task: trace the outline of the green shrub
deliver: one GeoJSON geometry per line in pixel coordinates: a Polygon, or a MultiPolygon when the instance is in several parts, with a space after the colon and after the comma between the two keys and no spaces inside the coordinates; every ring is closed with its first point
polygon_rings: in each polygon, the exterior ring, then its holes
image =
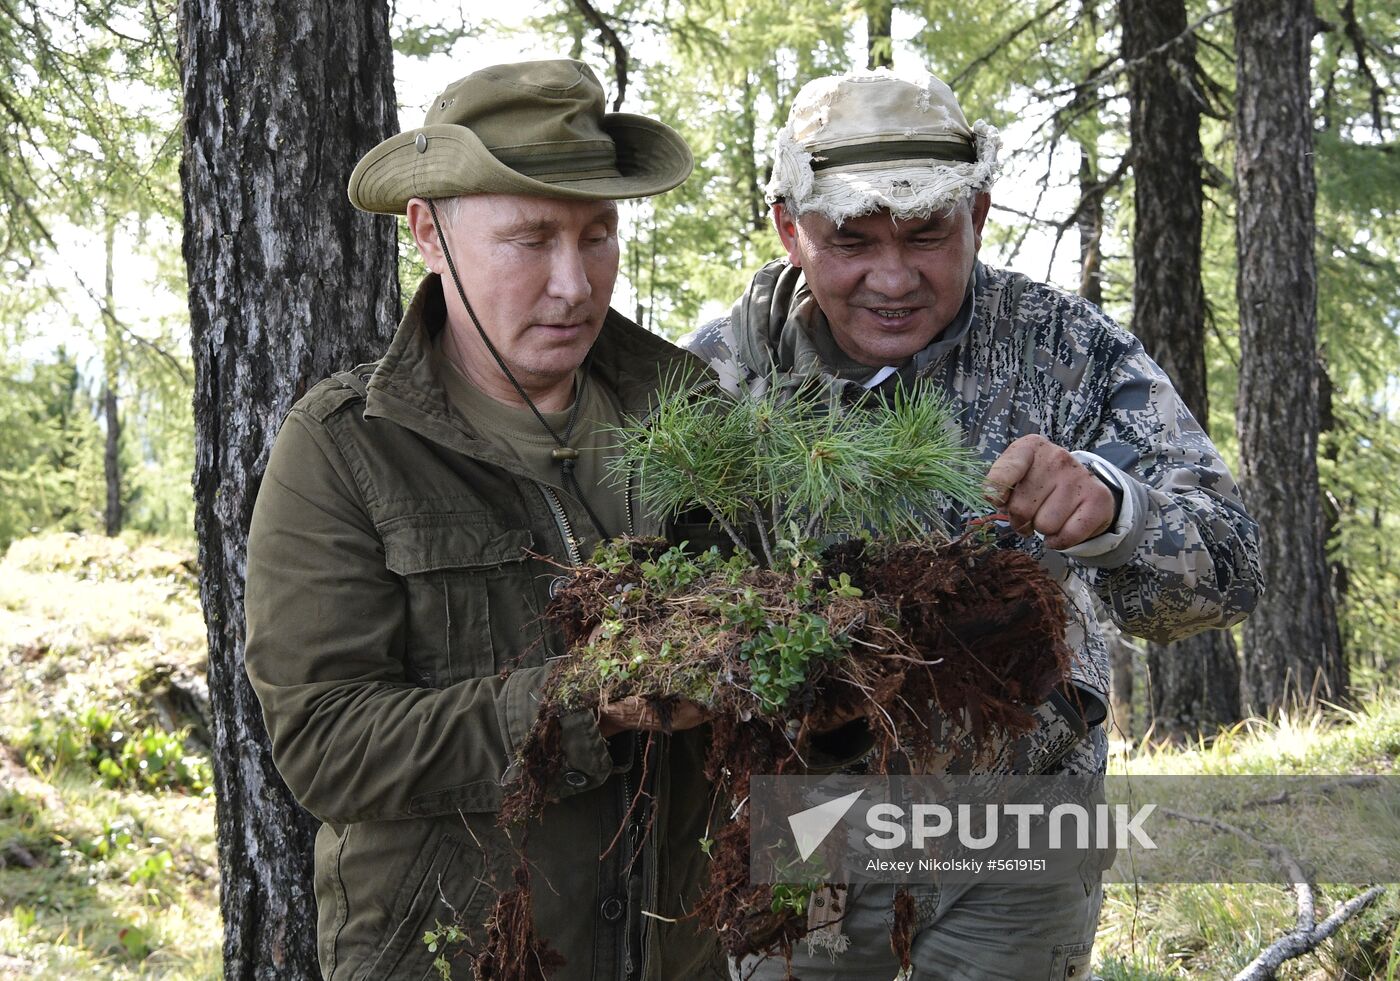
{"type": "Polygon", "coordinates": [[[146,791],[168,790],[196,793],[207,793],[212,785],[212,771],[208,760],[186,748],[187,728],[172,733],[153,725],[142,725],[123,707],[117,710],[92,705],[74,714],[42,716],[31,722],[24,754],[27,765],[36,770],[80,766],[95,772],[107,787],[136,789],[146,791]]]}

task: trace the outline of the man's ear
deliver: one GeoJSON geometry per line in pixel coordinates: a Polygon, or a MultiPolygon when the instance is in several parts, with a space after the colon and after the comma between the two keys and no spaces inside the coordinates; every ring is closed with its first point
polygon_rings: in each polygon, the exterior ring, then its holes
{"type": "Polygon", "coordinates": [[[984,226],[990,209],[991,199],[989,192],[983,191],[975,194],[972,202],[971,213],[974,230],[974,250],[980,249],[984,226]]]}
{"type": "Polygon", "coordinates": [[[802,263],[798,240],[798,231],[795,219],[786,208],[781,200],[772,205],[772,220],[782,243],[793,266],[801,269],[802,263]]]}
{"type": "Polygon", "coordinates": [[[438,230],[426,201],[420,198],[411,198],[407,204],[406,217],[409,229],[425,265],[431,271],[443,276],[447,271],[438,230]]]}

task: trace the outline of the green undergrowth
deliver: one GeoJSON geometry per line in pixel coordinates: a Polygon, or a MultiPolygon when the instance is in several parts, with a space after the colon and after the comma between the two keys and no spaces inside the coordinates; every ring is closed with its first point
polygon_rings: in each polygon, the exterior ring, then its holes
{"type": "Polygon", "coordinates": [[[199,608],[192,551],[186,546],[131,539],[59,534],[15,542],[0,562],[0,978],[218,978],[221,938],[210,763],[203,742],[203,720],[176,696],[203,673],[205,633],[199,608]]]}
{"type": "MultiPolygon", "coordinates": [[[[1297,914],[1292,891],[1278,884],[1107,885],[1095,952],[1096,972],[1107,981],[1161,981],[1182,978],[1231,978],[1256,956],[1294,927],[1297,914]]],[[[1400,751],[1400,693],[1391,688],[1364,695],[1351,707],[1284,714],[1271,720],[1251,719],[1223,732],[1211,741],[1183,748],[1150,745],[1111,756],[1109,773],[1124,775],[1394,774],[1400,751]]],[[[1285,981],[1400,978],[1400,884],[1376,883],[1386,890],[1372,906],[1347,923],[1313,953],[1285,962],[1277,977],[1285,981]]],[[[1316,889],[1317,921],[1373,884],[1322,884],[1316,889]]]]}
{"type": "MultiPolygon", "coordinates": [[[[207,761],[196,734],[154,710],[142,684],[157,673],[200,671],[205,641],[188,547],[55,534],[16,542],[0,562],[0,979],[218,978],[221,942],[212,798],[207,791],[207,761]]],[[[1279,885],[1107,886],[1094,970],[1107,981],[1228,978],[1294,924],[1293,896],[1279,885]]],[[[1141,774],[1393,773],[1400,754],[1400,692],[1383,689],[1357,700],[1355,707],[1245,722],[1205,744],[1183,749],[1150,746],[1112,755],[1111,772],[1141,774]]],[[[1313,954],[1285,963],[1282,979],[1400,979],[1400,889],[1392,888],[1313,954]]],[[[1323,885],[1318,890],[1319,918],[1366,887],[1323,885]]],[[[677,570],[654,569],[658,584],[677,570]]]]}

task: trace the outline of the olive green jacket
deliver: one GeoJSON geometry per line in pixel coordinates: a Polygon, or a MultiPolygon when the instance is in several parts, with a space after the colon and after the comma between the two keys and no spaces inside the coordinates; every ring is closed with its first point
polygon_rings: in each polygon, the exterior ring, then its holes
{"type": "MultiPolygon", "coordinates": [[[[540,622],[552,583],[571,559],[559,489],[537,483],[450,410],[431,363],[431,335],[442,323],[441,283],[432,275],[420,287],[383,360],[319,383],[293,407],[280,432],[256,503],[248,551],[246,665],[264,712],[277,766],[294,794],[322,823],[314,855],[320,962],[329,981],[433,977],[424,931],[455,921],[468,927],[473,947],[498,893],[511,887],[519,851],[495,825],[504,780],[536,716],[547,656],[561,653],[558,637],[540,622]]],[[[537,931],[568,960],[554,979],[728,978],[717,944],[683,919],[709,871],[699,843],[710,823],[702,769],[704,729],[646,742],[630,734],[604,741],[590,712],[564,718],[559,798],[526,833],[537,931]],[[644,847],[645,807],[626,814],[637,785],[640,751],[656,762],[649,790],[659,804],[651,837],[644,847]]],[[[594,349],[591,371],[616,392],[627,415],[645,412],[662,376],[704,370],[691,356],[611,312],[594,349]]],[[[635,534],[658,534],[662,524],[633,503],[635,534]]],[[[469,977],[469,965],[459,959],[453,976],[469,977]]]]}

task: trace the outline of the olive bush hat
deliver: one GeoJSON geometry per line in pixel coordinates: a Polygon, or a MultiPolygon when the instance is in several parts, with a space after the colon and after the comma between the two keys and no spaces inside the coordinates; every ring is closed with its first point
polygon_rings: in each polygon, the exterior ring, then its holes
{"type": "Polygon", "coordinates": [[[681,184],[693,168],[692,154],[680,135],[664,124],[640,115],[604,112],[604,90],[593,72],[579,61],[560,59],[499,65],[478,71],[449,85],[427,112],[423,126],[386,139],[362,158],[349,178],[348,195],[353,206],[372,213],[403,214],[410,198],[439,198],[482,193],[506,193],[578,199],[626,199],[655,195],[681,184]]]}
{"type": "Polygon", "coordinates": [[[770,204],[781,199],[795,216],[817,211],[836,223],[885,208],[897,218],[925,217],[951,206],[970,193],[989,189],[997,174],[1000,139],[996,129],[981,119],[970,126],[950,87],[935,76],[922,72],[905,77],[883,69],[820,78],[806,84],[796,96],[787,123],[776,138],[773,173],[765,193],[770,204]]]}

